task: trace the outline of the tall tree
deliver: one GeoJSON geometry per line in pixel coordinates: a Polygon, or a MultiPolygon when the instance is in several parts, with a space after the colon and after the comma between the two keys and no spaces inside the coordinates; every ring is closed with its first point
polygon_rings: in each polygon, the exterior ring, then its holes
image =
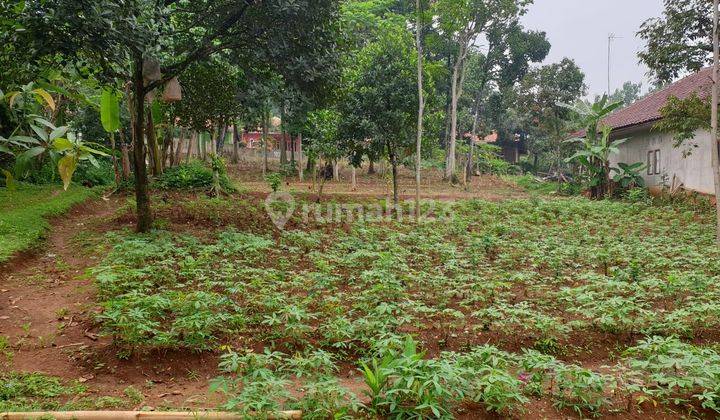
{"type": "Polygon", "coordinates": [[[640,60],[650,69],[650,73],[658,84],[667,84],[687,72],[694,72],[712,63],[712,14],[707,0],[664,0],[664,11],[661,17],[649,19],[643,23],[638,34],[646,43],[645,49],[638,54],[640,60]]]}
{"type": "Polygon", "coordinates": [[[559,105],[561,103],[573,103],[585,94],[586,88],[584,81],[585,75],[573,60],[566,58],[558,63],[547,65],[530,71],[517,88],[517,107],[526,111],[527,124],[531,130],[530,147],[537,153],[544,153],[550,155],[551,169],[560,172],[563,164],[564,158],[568,151],[564,149],[567,129],[570,122],[570,113],[568,109],[559,105]]]}
{"type": "Polygon", "coordinates": [[[416,52],[410,35],[405,28],[392,27],[387,29],[380,39],[364,48],[358,56],[357,64],[347,69],[347,86],[339,103],[342,116],[340,132],[347,143],[347,148],[350,152],[353,164],[358,165],[364,155],[373,154],[367,150],[381,151],[388,160],[392,168],[393,201],[396,206],[399,202],[398,187],[398,168],[402,158],[410,154],[416,141],[414,128],[418,109],[416,52]]]}
{"type": "Polygon", "coordinates": [[[444,37],[450,39],[455,49],[450,86],[450,125],[449,140],[446,150],[446,161],[445,176],[448,180],[454,177],[456,164],[456,149],[458,102],[462,92],[468,55],[472,47],[480,36],[486,33],[493,26],[501,27],[524,13],[531,0],[438,0],[434,5],[434,12],[437,16],[438,25],[444,37]]]}

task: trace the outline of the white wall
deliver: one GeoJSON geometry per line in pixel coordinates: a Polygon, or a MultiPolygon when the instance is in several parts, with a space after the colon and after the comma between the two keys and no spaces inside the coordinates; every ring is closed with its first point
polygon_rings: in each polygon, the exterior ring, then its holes
{"type": "Polygon", "coordinates": [[[647,153],[652,150],[660,149],[660,175],[648,175],[646,169],[642,173],[648,186],[654,186],[671,185],[674,176],[683,184],[686,189],[714,195],[714,189],[710,150],[710,133],[706,131],[697,131],[694,139],[687,141],[680,147],[674,147],[673,135],[647,130],[631,136],[620,148],[620,153],[610,157],[611,166],[617,166],[618,162],[628,163],[647,162],[647,153]],[[689,151],[688,157],[683,155],[689,151]]]}

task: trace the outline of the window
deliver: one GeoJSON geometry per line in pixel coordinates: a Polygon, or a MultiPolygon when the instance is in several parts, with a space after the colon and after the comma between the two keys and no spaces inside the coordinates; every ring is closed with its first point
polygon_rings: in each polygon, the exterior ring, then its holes
{"type": "Polygon", "coordinates": [[[648,151],[647,156],[647,163],[646,161],[647,169],[647,175],[656,175],[660,174],[660,149],[648,151]]]}

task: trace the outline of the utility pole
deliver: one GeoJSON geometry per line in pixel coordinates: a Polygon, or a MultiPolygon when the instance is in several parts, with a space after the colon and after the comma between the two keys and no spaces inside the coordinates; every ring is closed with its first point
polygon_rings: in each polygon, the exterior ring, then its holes
{"type": "Polygon", "coordinates": [[[617,36],[613,33],[608,34],[608,40],[607,47],[608,57],[607,61],[608,65],[607,76],[607,95],[609,99],[611,93],[611,46],[613,41],[617,39],[622,39],[622,37],[617,36]]]}
{"type": "Polygon", "coordinates": [[[719,6],[720,0],[714,0],[713,5],[713,68],[712,72],[713,78],[712,93],[711,116],[711,157],[714,179],[714,183],[716,203],[716,216],[717,220],[716,231],[716,240],[720,244],[720,149],[718,141],[718,101],[720,97],[720,90],[718,76],[718,70],[720,58],[720,51],[718,30],[719,6]]]}

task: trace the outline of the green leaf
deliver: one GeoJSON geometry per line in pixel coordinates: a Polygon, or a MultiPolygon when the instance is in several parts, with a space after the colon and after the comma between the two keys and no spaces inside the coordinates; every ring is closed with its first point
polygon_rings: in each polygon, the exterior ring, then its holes
{"type": "Polygon", "coordinates": [[[151,112],[154,125],[158,125],[162,123],[163,117],[163,112],[161,103],[156,100],[152,102],[151,108],[151,112]]]}
{"type": "Polygon", "coordinates": [[[24,152],[23,152],[21,156],[25,159],[30,159],[35,157],[45,152],[46,148],[42,146],[37,146],[32,148],[31,148],[24,152]]]}
{"type": "Polygon", "coordinates": [[[65,135],[69,129],[69,127],[67,126],[60,126],[62,127],[58,127],[53,130],[52,131],[49,136],[49,140],[51,141],[61,137],[65,135]]]}
{"type": "Polygon", "coordinates": [[[58,165],[58,169],[60,176],[63,181],[64,186],[64,190],[67,190],[70,184],[73,175],[77,167],[78,160],[76,155],[72,154],[69,154],[64,156],[59,160],[58,165]]]}
{"type": "Polygon", "coordinates": [[[1,144],[0,145],[0,152],[2,153],[11,154],[9,155],[14,155],[14,153],[7,147],[1,144]]]}
{"type": "Polygon", "coordinates": [[[7,140],[16,143],[25,143],[36,144],[40,144],[40,142],[36,139],[32,137],[26,136],[21,136],[17,135],[19,136],[12,136],[7,140]]]}
{"type": "Polygon", "coordinates": [[[73,145],[71,141],[65,138],[56,138],[53,143],[53,147],[55,150],[60,152],[72,149],[73,145]]]}
{"type": "Polygon", "coordinates": [[[110,133],[115,132],[120,129],[120,118],[119,103],[117,94],[109,89],[103,89],[101,96],[101,107],[100,111],[102,124],[105,131],[110,133]]]}
{"type": "Polygon", "coordinates": [[[106,153],[96,149],[91,148],[87,146],[80,144],[79,149],[85,152],[95,155],[103,156],[106,157],[110,155],[106,153]]]}
{"type": "Polygon", "coordinates": [[[44,141],[46,141],[48,140],[48,136],[44,129],[41,128],[35,125],[30,125],[31,129],[44,141]]]}

